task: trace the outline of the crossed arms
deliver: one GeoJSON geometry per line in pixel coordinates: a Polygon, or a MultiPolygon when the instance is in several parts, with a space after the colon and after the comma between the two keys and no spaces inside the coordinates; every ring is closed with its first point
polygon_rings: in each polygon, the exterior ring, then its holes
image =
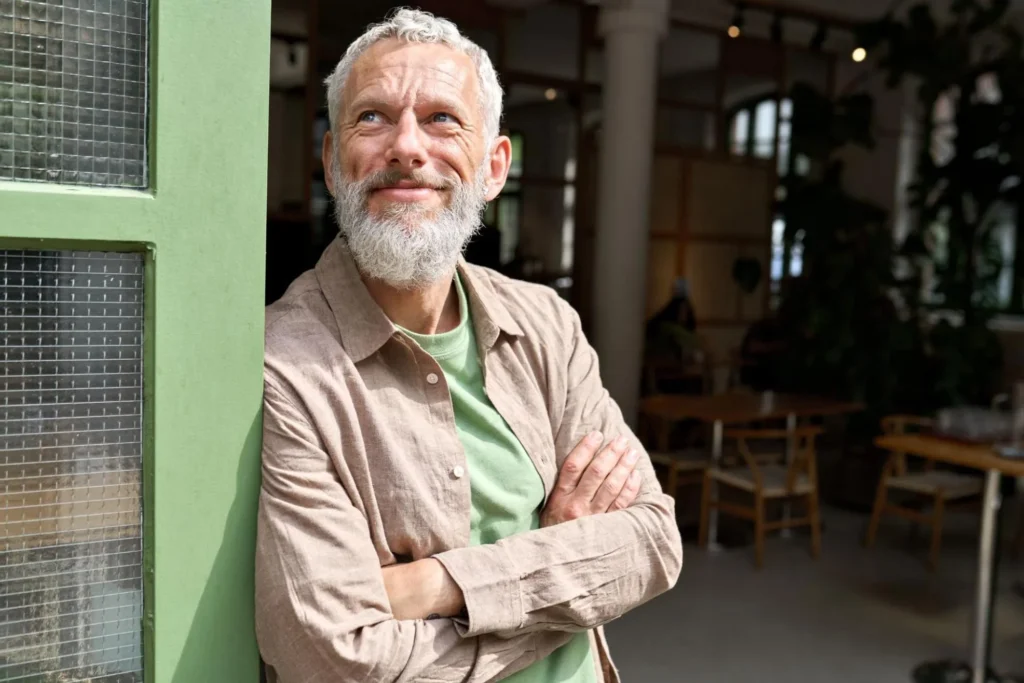
{"type": "Polygon", "coordinates": [[[506,675],[546,656],[570,640],[571,634],[600,626],[674,586],[683,558],[671,500],[662,494],[649,460],[600,384],[596,356],[579,331],[577,320],[568,371],[569,394],[555,446],[573,453],[563,464],[558,483],[544,511],[542,528],[513,536],[491,545],[453,549],[403,567],[382,568],[365,516],[350,500],[334,463],[324,450],[301,401],[272,372],[267,374],[265,393],[263,473],[256,565],[257,629],[263,655],[282,683],[303,683],[322,680],[390,683],[394,681],[485,682],[506,675]],[[626,435],[626,447],[599,449],[583,440],[592,429],[609,436],[626,435]],[[633,464],[626,461],[630,449],[639,456],[633,464]]]}

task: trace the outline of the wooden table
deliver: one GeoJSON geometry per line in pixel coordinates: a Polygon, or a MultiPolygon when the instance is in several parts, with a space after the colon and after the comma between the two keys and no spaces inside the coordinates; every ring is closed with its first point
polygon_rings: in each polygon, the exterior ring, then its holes
{"type": "MultiPolygon", "coordinates": [[[[670,427],[677,422],[694,419],[713,425],[712,449],[712,462],[717,464],[722,454],[722,444],[725,424],[739,424],[772,419],[785,419],[787,431],[794,432],[799,418],[835,415],[858,412],[864,408],[861,404],[811,396],[773,393],[729,392],[715,395],[662,395],[650,397],[642,401],[640,411],[643,418],[660,422],[663,428],[660,448],[667,449],[667,435],[670,427]]],[[[709,519],[709,547],[717,548],[717,511],[712,510],[709,519]]],[[[787,455],[791,454],[793,445],[791,439],[787,446],[787,455]]]]}
{"type": "Polygon", "coordinates": [[[876,439],[876,446],[891,451],[910,454],[940,462],[981,470],[986,473],[979,544],[975,612],[972,628],[972,683],[984,683],[989,660],[994,587],[995,548],[998,515],[1001,505],[1000,480],[1003,475],[1024,477],[1024,460],[1004,458],[997,455],[990,446],[961,443],[933,436],[916,434],[886,436],[876,439]]]}

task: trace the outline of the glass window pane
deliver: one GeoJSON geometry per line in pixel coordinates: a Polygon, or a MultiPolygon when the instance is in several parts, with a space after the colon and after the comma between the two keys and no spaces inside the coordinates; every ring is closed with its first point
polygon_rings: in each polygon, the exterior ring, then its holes
{"type": "Polygon", "coordinates": [[[791,99],[786,98],[781,101],[781,108],[780,110],[782,121],[787,121],[791,120],[793,112],[793,104],[791,99]]]}
{"type": "Polygon", "coordinates": [[[779,123],[779,144],[777,165],[779,175],[782,176],[787,174],[789,170],[789,165],[791,142],[791,133],[792,123],[788,121],[784,121],[779,123]]]}
{"type": "MultiPolygon", "coordinates": [[[[565,273],[572,272],[574,252],[575,226],[575,210],[576,194],[574,185],[566,185],[563,189],[563,201],[562,246],[561,271],[565,273]]],[[[571,159],[567,162],[566,177],[575,177],[575,169],[576,163],[575,159],[571,159]]]]}
{"type": "Polygon", "coordinates": [[[802,273],[803,238],[802,231],[795,236],[791,249],[789,268],[789,274],[794,277],[799,277],[802,273]]]}
{"type": "Polygon", "coordinates": [[[783,278],[784,268],[784,240],[785,223],[782,218],[778,217],[772,222],[772,243],[771,250],[772,254],[770,267],[771,273],[770,277],[772,281],[779,281],[783,278]]]}
{"type": "Polygon", "coordinates": [[[553,89],[515,84],[509,88],[505,113],[505,124],[510,133],[520,135],[520,150],[521,168],[515,169],[522,178],[564,178],[566,163],[570,158],[575,158],[577,117],[576,110],[568,101],[563,92],[553,89]]]}
{"type": "Polygon", "coordinates": [[[1014,262],[1018,237],[1016,208],[1012,204],[1006,203],[1001,203],[993,208],[992,220],[996,222],[992,229],[993,238],[999,248],[1002,259],[1002,268],[999,274],[996,288],[997,304],[1002,308],[1010,307],[1012,303],[1014,276],[1014,262]]]}
{"type": "Polygon", "coordinates": [[[733,154],[744,156],[748,148],[750,124],[750,111],[745,109],[738,111],[733,120],[732,134],[732,143],[731,147],[733,154]]]}
{"type": "Polygon", "coordinates": [[[0,51],[0,180],[36,181],[67,184],[143,188],[148,185],[147,160],[147,0],[76,0],[72,3],[56,0],[0,1],[0,46],[11,46],[0,51]]]}
{"type": "Polygon", "coordinates": [[[514,260],[519,244],[520,220],[520,208],[521,203],[519,197],[499,197],[498,202],[498,228],[501,234],[501,264],[506,264],[514,260]]]}
{"type": "Polygon", "coordinates": [[[798,154],[794,157],[793,171],[795,175],[801,176],[805,176],[810,172],[811,166],[810,160],[807,156],[798,154]]]}
{"type": "Polygon", "coordinates": [[[142,508],[142,424],[143,262],[142,255],[80,252],[2,251],[0,257],[2,323],[0,327],[0,558],[0,626],[0,681],[95,681],[142,682],[143,567],[142,508]]]}
{"type": "Polygon", "coordinates": [[[774,144],[776,133],[776,103],[774,99],[762,101],[755,109],[754,134],[754,155],[763,158],[771,158],[774,154],[774,144]]]}

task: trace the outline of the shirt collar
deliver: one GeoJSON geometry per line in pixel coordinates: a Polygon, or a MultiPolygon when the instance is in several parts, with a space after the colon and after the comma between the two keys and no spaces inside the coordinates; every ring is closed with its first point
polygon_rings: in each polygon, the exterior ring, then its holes
{"type": "MultiPolygon", "coordinates": [[[[326,249],[315,267],[315,274],[322,292],[335,317],[341,343],[353,361],[358,363],[376,353],[398,330],[370,295],[364,284],[349,250],[343,239],[337,238],[326,249]]],[[[523,332],[495,292],[494,285],[490,278],[468,266],[464,259],[460,258],[458,267],[468,298],[478,342],[486,349],[491,348],[502,332],[512,336],[521,336],[523,332]]]]}

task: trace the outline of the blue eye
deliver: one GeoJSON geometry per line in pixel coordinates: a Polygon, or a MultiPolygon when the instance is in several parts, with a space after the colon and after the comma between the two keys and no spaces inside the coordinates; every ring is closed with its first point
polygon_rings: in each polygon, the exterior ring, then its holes
{"type": "Polygon", "coordinates": [[[435,114],[431,118],[432,122],[439,123],[452,123],[456,121],[455,117],[450,114],[444,112],[440,112],[435,114]]]}
{"type": "Polygon", "coordinates": [[[360,114],[358,118],[358,122],[373,122],[377,121],[378,116],[377,112],[371,111],[367,111],[360,114]]]}

